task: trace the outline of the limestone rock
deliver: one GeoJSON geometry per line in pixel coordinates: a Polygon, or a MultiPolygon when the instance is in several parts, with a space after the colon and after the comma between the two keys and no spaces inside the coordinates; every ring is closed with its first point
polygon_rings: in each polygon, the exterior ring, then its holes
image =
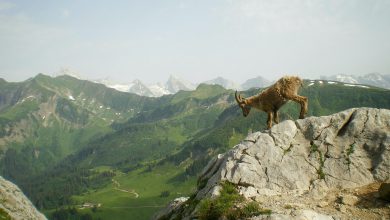
{"type": "Polygon", "coordinates": [[[357,203],[358,203],[359,199],[358,197],[351,195],[343,195],[339,197],[340,202],[341,204],[353,206],[354,205],[357,203]]]}
{"type": "Polygon", "coordinates": [[[159,219],[163,216],[175,216],[175,211],[179,211],[178,210],[181,206],[182,205],[190,198],[188,197],[180,197],[173,200],[173,201],[169,203],[167,207],[166,207],[154,216],[155,219],[159,219]]]}
{"type": "Polygon", "coordinates": [[[196,194],[196,200],[201,200],[206,197],[218,196],[221,182],[227,181],[237,185],[239,192],[247,198],[256,201],[261,201],[267,208],[278,211],[268,217],[262,216],[256,219],[334,219],[350,218],[343,212],[348,212],[351,207],[360,202],[360,198],[352,195],[343,195],[342,203],[348,205],[348,209],[342,208],[342,212],[331,205],[322,204],[334,204],[341,190],[360,187],[379,182],[383,182],[390,179],[390,109],[356,108],[347,110],[329,116],[311,117],[295,121],[288,120],[275,125],[269,130],[253,133],[228,152],[213,159],[200,175],[200,182],[205,183],[196,194]],[[306,208],[291,211],[283,208],[283,204],[296,201],[306,205],[306,208]]]}
{"type": "Polygon", "coordinates": [[[0,211],[8,214],[11,219],[16,220],[44,220],[47,218],[40,213],[18,187],[12,183],[6,180],[0,176],[0,211]]]}

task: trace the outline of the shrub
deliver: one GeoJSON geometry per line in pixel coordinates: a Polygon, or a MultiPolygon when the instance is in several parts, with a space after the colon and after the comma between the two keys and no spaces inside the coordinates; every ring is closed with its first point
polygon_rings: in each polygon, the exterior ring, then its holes
{"type": "Polygon", "coordinates": [[[258,215],[265,214],[270,214],[271,210],[262,209],[258,203],[252,201],[248,203],[243,207],[239,207],[237,204],[244,201],[244,196],[240,195],[234,184],[227,182],[222,183],[222,188],[220,194],[217,198],[213,199],[205,199],[200,202],[198,212],[200,220],[214,220],[219,218],[224,217],[230,220],[233,220],[241,218],[246,218],[258,215]]]}
{"type": "Polygon", "coordinates": [[[170,194],[170,192],[168,191],[163,191],[160,193],[160,197],[168,197],[170,194]]]}

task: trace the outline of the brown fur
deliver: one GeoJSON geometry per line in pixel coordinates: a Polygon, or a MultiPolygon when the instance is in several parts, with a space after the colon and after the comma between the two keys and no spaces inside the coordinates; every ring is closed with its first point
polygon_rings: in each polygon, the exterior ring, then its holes
{"type": "Polygon", "coordinates": [[[256,95],[246,98],[241,98],[240,94],[237,98],[237,90],[236,93],[236,100],[238,104],[242,110],[245,117],[249,114],[251,107],[267,112],[268,116],[267,124],[268,128],[272,128],[272,121],[279,124],[279,119],[278,110],[286,103],[290,100],[294,101],[300,104],[301,108],[300,114],[299,118],[303,119],[305,114],[307,113],[308,101],[307,97],[301,96],[298,95],[298,89],[302,86],[303,80],[296,76],[285,76],[280,78],[277,82],[262,92],[256,95]]]}

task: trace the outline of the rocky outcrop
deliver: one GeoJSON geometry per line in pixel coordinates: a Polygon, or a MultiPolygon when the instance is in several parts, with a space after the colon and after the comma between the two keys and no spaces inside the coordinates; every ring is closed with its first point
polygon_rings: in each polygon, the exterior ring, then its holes
{"type": "MultiPolygon", "coordinates": [[[[221,182],[226,181],[235,184],[242,195],[248,200],[257,201],[264,207],[272,210],[272,216],[259,216],[252,219],[379,219],[383,216],[390,216],[390,206],[384,201],[380,200],[377,191],[381,183],[388,181],[390,177],[390,110],[366,108],[348,110],[328,116],[318,117],[310,117],[305,119],[294,121],[287,120],[263,132],[253,133],[227,153],[214,158],[206,167],[200,177],[199,182],[204,183],[196,193],[195,200],[200,201],[205,198],[213,198],[218,196],[221,188],[221,182]]],[[[187,207],[182,207],[182,217],[188,219],[196,216],[196,208],[191,210],[187,207]]]]}
{"type": "Polygon", "coordinates": [[[46,217],[40,213],[18,187],[12,183],[6,180],[0,176],[0,218],[16,220],[46,220],[46,217]]]}

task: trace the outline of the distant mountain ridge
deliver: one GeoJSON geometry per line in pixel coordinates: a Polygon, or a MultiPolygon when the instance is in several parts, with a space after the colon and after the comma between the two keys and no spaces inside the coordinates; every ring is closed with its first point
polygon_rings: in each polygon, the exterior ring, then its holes
{"type": "Polygon", "coordinates": [[[272,82],[268,80],[261,76],[256,77],[251,79],[249,79],[242,84],[241,87],[242,90],[245,90],[253,88],[263,88],[268,86],[271,85],[272,82]]]}
{"type": "MultiPolygon", "coordinates": [[[[192,84],[178,78],[171,76],[165,84],[146,85],[139,80],[136,80],[137,83],[133,83],[126,85],[115,85],[103,83],[109,87],[122,91],[150,97],[158,97],[169,94],[174,94],[180,90],[187,91],[194,90],[198,84],[192,84]]],[[[390,89],[390,74],[370,73],[361,76],[342,74],[327,76],[321,76],[319,79],[335,81],[352,84],[363,84],[388,89],[390,89]]],[[[253,88],[263,88],[272,84],[272,81],[260,76],[246,80],[244,83],[240,84],[225,78],[219,77],[202,82],[203,84],[216,85],[220,85],[226,89],[239,90],[247,90],[253,88]]]]}
{"type": "Polygon", "coordinates": [[[203,82],[204,84],[215,85],[219,85],[225,88],[226,89],[240,90],[241,88],[242,87],[238,84],[234,82],[229,80],[222,77],[217,77],[217,78],[203,82]]]}
{"type": "Polygon", "coordinates": [[[344,74],[340,74],[329,76],[322,76],[320,77],[321,79],[338,81],[340,82],[356,84],[364,84],[378,87],[383,88],[390,89],[390,74],[370,73],[368,74],[360,75],[360,76],[344,74]]]}
{"type": "Polygon", "coordinates": [[[137,79],[127,84],[117,84],[110,81],[106,79],[100,80],[95,80],[94,82],[103,84],[110,88],[112,88],[122,92],[126,92],[136,94],[141,96],[154,97],[158,97],[170,94],[174,94],[181,90],[186,91],[194,90],[197,85],[187,82],[176,77],[171,75],[165,84],[159,83],[154,84],[150,85],[147,85],[140,80],[137,79]]]}
{"type": "MultiPolygon", "coordinates": [[[[91,80],[94,82],[103,84],[110,88],[112,88],[122,92],[126,92],[149,97],[160,97],[164,95],[174,94],[181,90],[186,91],[193,91],[199,84],[220,85],[226,89],[239,90],[247,90],[253,88],[263,88],[272,84],[272,81],[260,76],[248,79],[242,84],[233,81],[220,76],[210,80],[204,81],[200,83],[191,83],[172,75],[171,75],[165,83],[157,83],[149,85],[137,79],[129,83],[114,83],[107,79],[91,80]]],[[[335,81],[352,84],[363,84],[383,88],[390,89],[390,74],[372,73],[361,75],[339,74],[328,76],[320,76],[320,79],[335,81]]],[[[68,68],[63,68],[55,74],[55,76],[68,75],[80,79],[79,73],[68,68]]],[[[313,80],[318,80],[318,78],[309,78],[313,80]]]]}
{"type": "MultiPolygon", "coordinates": [[[[133,93],[141,96],[154,97],[159,97],[165,95],[174,94],[181,90],[184,91],[193,91],[199,84],[191,83],[171,75],[165,84],[159,83],[148,85],[137,79],[132,82],[128,84],[117,84],[113,83],[108,80],[95,80],[95,82],[103,84],[110,88],[113,88],[119,91],[133,93]]],[[[201,84],[216,85],[220,85],[226,89],[239,90],[246,90],[252,88],[260,88],[269,86],[271,82],[263,77],[259,76],[252,79],[248,79],[241,85],[235,82],[225,78],[221,77],[213,78],[215,79],[205,81],[200,83],[201,84]]]]}

